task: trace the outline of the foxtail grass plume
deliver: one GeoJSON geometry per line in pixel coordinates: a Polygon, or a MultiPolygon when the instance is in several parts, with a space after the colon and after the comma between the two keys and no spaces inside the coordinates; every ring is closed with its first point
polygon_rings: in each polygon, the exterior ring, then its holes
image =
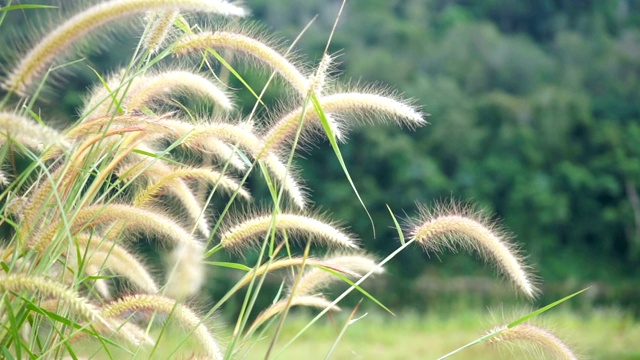
{"type": "Polygon", "coordinates": [[[515,246],[510,241],[511,235],[502,230],[496,225],[491,223],[486,215],[473,209],[469,206],[458,204],[452,201],[449,205],[444,205],[434,211],[430,211],[422,206],[419,210],[421,215],[419,220],[415,222],[410,230],[410,237],[414,239],[428,251],[439,251],[446,248],[454,249],[456,244],[466,250],[474,250],[487,261],[494,265],[501,272],[523,293],[529,298],[534,298],[538,291],[534,283],[533,278],[515,246]]]}
{"type": "MultiPolygon", "coordinates": [[[[149,234],[157,235],[162,239],[170,244],[177,245],[181,244],[190,245],[198,242],[193,236],[171,218],[159,212],[149,209],[143,209],[129,205],[123,204],[102,204],[85,207],[78,212],[69,225],[69,231],[72,236],[82,231],[88,230],[101,225],[108,225],[116,221],[123,221],[127,224],[126,231],[137,231],[149,234]]],[[[41,250],[49,245],[59,231],[62,224],[59,222],[55,222],[47,227],[47,229],[30,241],[34,248],[41,250]]]]}
{"type": "Polygon", "coordinates": [[[63,149],[67,149],[71,146],[70,142],[60,133],[56,130],[43,124],[39,124],[32,120],[13,113],[0,111],[0,144],[4,143],[10,139],[38,151],[42,151],[51,146],[57,146],[63,149]]]}
{"type": "Polygon", "coordinates": [[[134,81],[139,81],[143,84],[137,88],[137,92],[130,95],[130,100],[126,103],[131,110],[140,109],[149,103],[153,98],[157,98],[171,91],[177,90],[186,93],[202,97],[211,101],[222,110],[230,112],[233,108],[233,102],[228,94],[212,81],[201,75],[187,71],[174,70],[161,72],[153,76],[140,76],[135,78],[134,81]]]}
{"type": "Polygon", "coordinates": [[[492,329],[490,333],[501,330],[500,334],[489,339],[489,344],[496,345],[517,343],[521,343],[525,347],[528,345],[533,345],[559,360],[577,360],[578,358],[569,346],[554,334],[547,330],[540,327],[525,323],[509,328],[506,326],[502,326],[492,329]]]}
{"type": "MultiPolygon", "coordinates": [[[[364,254],[339,254],[323,258],[324,263],[330,265],[327,269],[336,270],[346,276],[358,278],[376,268],[377,262],[371,257],[364,254]]],[[[306,271],[295,285],[297,287],[289,289],[289,296],[301,296],[314,295],[322,289],[334,282],[343,281],[338,277],[321,267],[315,267],[306,271]]],[[[377,275],[383,272],[383,268],[378,268],[376,271],[377,275]]]]}
{"type": "Polygon", "coordinates": [[[339,229],[334,225],[308,216],[290,213],[273,214],[249,217],[245,220],[232,225],[228,225],[221,235],[221,245],[226,248],[236,250],[248,247],[262,240],[272,230],[277,233],[285,231],[293,238],[304,239],[324,244],[331,247],[346,248],[357,248],[357,243],[350,235],[339,229]]]}
{"type": "MultiPolygon", "coordinates": [[[[137,162],[137,166],[141,166],[140,175],[148,179],[150,184],[136,192],[132,205],[139,207],[148,207],[162,189],[166,189],[175,195],[176,199],[182,204],[189,218],[200,232],[207,238],[211,235],[208,223],[204,214],[205,210],[204,205],[199,202],[194,193],[181,176],[175,176],[184,168],[180,167],[177,168],[156,159],[144,156],[137,162]]],[[[140,149],[149,152],[153,150],[141,144],[140,149]]]]}
{"type": "Polygon", "coordinates": [[[57,299],[69,306],[74,314],[82,316],[85,320],[102,324],[105,327],[113,331],[115,329],[100,314],[97,308],[86,299],[64,285],[51,280],[41,277],[18,274],[10,274],[12,275],[0,276],[0,289],[5,293],[26,291],[31,294],[40,294],[46,299],[57,299]]]}
{"type": "Polygon", "coordinates": [[[83,260],[99,265],[100,269],[105,268],[111,272],[127,278],[131,283],[144,292],[155,294],[159,291],[155,281],[148,271],[146,266],[135,256],[130,251],[114,242],[101,238],[97,235],[79,234],[76,239],[81,253],[87,253],[83,260]]]}
{"type": "Polygon", "coordinates": [[[303,306],[321,309],[329,308],[333,311],[341,311],[340,307],[333,305],[331,301],[321,296],[315,295],[308,295],[304,296],[295,296],[291,298],[285,298],[273,304],[259,314],[247,331],[247,334],[252,334],[255,330],[257,328],[273,317],[284,311],[289,305],[290,307],[297,306],[303,306]]]}
{"type": "MultiPolygon", "coordinates": [[[[312,257],[287,257],[265,263],[257,268],[250,271],[235,285],[239,288],[246,286],[255,277],[259,277],[266,273],[275,271],[286,268],[301,266],[320,267],[332,270],[341,274],[355,278],[361,276],[361,274],[352,270],[350,266],[342,266],[339,264],[312,257]]],[[[361,266],[356,265],[356,269],[361,266]]],[[[359,262],[361,260],[355,260],[359,262]]],[[[366,262],[367,260],[362,261],[366,262]]]]}
{"type": "Polygon", "coordinates": [[[184,94],[190,96],[196,96],[210,102],[223,112],[230,112],[233,108],[233,101],[230,95],[212,80],[200,74],[184,70],[166,70],[153,74],[138,74],[129,80],[123,77],[125,72],[121,71],[110,77],[105,84],[96,85],[87,99],[81,112],[85,118],[92,119],[102,116],[112,115],[114,109],[113,102],[117,101],[121,110],[125,113],[136,113],[155,102],[160,104],[169,102],[168,96],[174,94],[184,94]]]}
{"type": "Polygon", "coordinates": [[[148,21],[152,23],[150,28],[144,39],[144,46],[152,53],[158,52],[165,41],[174,21],[179,16],[179,11],[174,9],[172,10],[167,10],[159,12],[154,12],[148,15],[148,21]]]}
{"type": "Polygon", "coordinates": [[[190,309],[171,299],[162,296],[152,295],[132,295],[120,299],[104,306],[101,311],[102,316],[109,318],[116,318],[128,313],[135,311],[157,312],[171,316],[183,330],[191,332],[193,330],[193,335],[200,343],[207,356],[211,359],[223,359],[222,351],[212,335],[203,323],[201,319],[190,309]]]}
{"type": "MultiPolygon", "coordinates": [[[[423,126],[427,124],[422,115],[417,109],[404,102],[397,100],[392,97],[371,93],[348,92],[321,96],[317,99],[324,113],[330,114],[338,130],[334,132],[341,135],[347,126],[346,121],[337,121],[336,116],[353,115],[360,117],[364,114],[382,119],[389,119],[400,125],[404,125],[413,128],[423,126]]],[[[282,116],[270,126],[268,131],[263,135],[264,151],[273,151],[284,144],[288,143],[294,138],[300,122],[304,114],[303,134],[325,134],[316,110],[300,107],[282,116]]]]}
{"type": "Polygon", "coordinates": [[[109,23],[134,15],[151,11],[172,10],[179,9],[179,10],[215,13],[226,16],[245,16],[247,12],[241,7],[222,0],[183,0],[179,1],[169,0],[113,0],[95,5],[73,16],[50,32],[21,59],[4,83],[4,88],[10,91],[15,91],[24,97],[27,90],[46,69],[50,66],[54,59],[62,54],[75,42],[79,39],[84,38],[93,31],[109,23]]]}
{"type": "Polygon", "coordinates": [[[247,190],[241,186],[237,180],[215,170],[207,168],[183,167],[174,169],[168,168],[169,172],[158,178],[156,182],[150,185],[137,194],[139,200],[135,200],[135,204],[143,204],[147,202],[143,199],[149,198],[160,192],[162,188],[169,187],[175,184],[177,180],[183,179],[194,179],[206,181],[214,186],[222,192],[230,194],[237,193],[242,198],[246,200],[250,200],[251,196],[247,190]]]}
{"type": "Polygon", "coordinates": [[[203,261],[204,247],[197,244],[180,244],[173,249],[166,257],[167,279],[163,289],[164,294],[170,298],[179,299],[183,299],[195,295],[201,288],[205,281],[205,266],[203,261]]]}
{"type": "Polygon", "coordinates": [[[251,60],[261,64],[276,72],[298,92],[302,98],[306,96],[309,90],[309,79],[285,56],[270,46],[250,35],[227,31],[205,31],[200,33],[189,35],[177,41],[173,46],[174,52],[178,55],[187,54],[208,49],[207,48],[229,50],[235,53],[246,56],[251,60]]]}

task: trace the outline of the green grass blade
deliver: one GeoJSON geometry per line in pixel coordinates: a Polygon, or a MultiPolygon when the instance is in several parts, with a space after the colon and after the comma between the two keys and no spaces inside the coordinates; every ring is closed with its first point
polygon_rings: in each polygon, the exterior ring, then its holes
{"type": "Polygon", "coordinates": [[[375,239],[375,225],[371,216],[358,191],[349,173],[340,151],[338,144],[329,124],[328,120],[316,95],[312,93],[310,97],[316,111],[321,121],[323,128],[325,131],[336,156],[342,168],[344,173],[352,188],[358,200],[369,218],[373,231],[373,235],[375,239]]]}
{"type": "Polygon", "coordinates": [[[330,349],[325,357],[325,360],[330,359],[331,355],[346,332],[349,327],[354,323],[367,316],[367,313],[358,318],[354,319],[355,315],[360,307],[362,300],[357,303],[353,310],[350,314],[340,332],[336,338],[330,349]]]}
{"type": "Polygon", "coordinates": [[[507,328],[512,328],[531,319],[564,302],[584,292],[591,287],[587,287],[552,303],[543,307],[512,322],[507,325],[507,328]]]}
{"type": "Polygon", "coordinates": [[[243,78],[227,61],[214,50],[209,48],[207,52],[214,56],[219,62],[239,80],[256,99],[258,102],[264,106],[266,106],[262,101],[260,97],[243,78]]]}
{"type": "Polygon", "coordinates": [[[501,333],[507,329],[503,328],[490,333],[483,336],[457,349],[437,359],[437,360],[441,360],[447,358],[468,348],[472,346],[480,343],[484,341],[501,333]]]}
{"type": "Polygon", "coordinates": [[[393,316],[395,316],[395,314],[383,304],[372,295],[365,290],[363,288],[356,284],[347,277],[341,273],[332,269],[322,266],[317,266],[325,271],[326,271],[339,278],[346,283],[357,290],[366,297],[386,311],[393,316]]]}
{"type": "Polygon", "coordinates": [[[402,231],[402,229],[397,220],[393,212],[388,204],[387,205],[386,204],[387,208],[388,209],[395,226],[396,229],[398,233],[400,242],[403,246],[405,244],[405,240],[404,235],[402,231]]]}
{"type": "Polygon", "coordinates": [[[223,267],[240,270],[247,272],[253,270],[249,267],[245,265],[236,263],[226,262],[222,262],[206,261],[204,263],[209,265],[223,267]]]}
{"type": "Polygon", "coordinates": [[[56,9],[59,7],[50,5],[32,4],[24,4],[22,5],[12,5],[1,7],[0,8],[0,12],[6,12],[15,10],[26,9],[56,9]]]}

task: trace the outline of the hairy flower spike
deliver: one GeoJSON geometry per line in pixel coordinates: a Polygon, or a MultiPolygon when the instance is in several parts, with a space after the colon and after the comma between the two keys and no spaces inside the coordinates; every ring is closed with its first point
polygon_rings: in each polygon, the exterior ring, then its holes
{"type": "MultiPolygon", "coordinates": [[[[336,255],[323,259],[325,263],[330,265],[329,269],[333,270],[337,269],[345,275],[357,278],[367,273],[375,268],[377,264],[374,259],[363,254],[350,254],[348,255],[336,255]]],[[[313,295],[321,289],[327,286],[333,282],[342,281],[333,274],[319,267],[315,267],[305,272],[298,282],[296,288],[289,290],[289,295],[302,296],[313,295]]],[[[376,271],[378,274],[383,272],[382,267],[376,271]]]]}
{"type": "Polygon", "coordinates": [[[303,75],[297,67],[293,64],[283,55],[269,46],[258,40],[248,35],[226,31],[217,31],[213,32],[207,31],[197,34],[191,35],[177,41],[174,45],[174,50],[176,54],[181,55],[203,50],[209,48],[230,50],[245,55],[279,73],[284,80],[290,83],[295,90],[304,98],[309,90],[309,82],[307,76],[303,75]]]}
{"type": "MultiPolygon", "coordinates": [[[[141,209],[133,206],[122,204],[110,204],[106,205],[100,205],[88,206],[79,211],[70,225],[69,232],[73,235],[85,230],[91,229],[97,226],[110,224],[116,221],[124,221],[127,225],[127,230],[133,230],[145,232],[151,234],[159,235],[169,241],[167,243],[178,245],[182,244],[187,245],[198,244],[198,241],[188,232],[173,220],[169,217],[156,211],[149,209],[141,209]]],[[[30,241],[35,248],[41,250],[50,244],[59,230],[60,223],[53,223],[37,237],[30,241]]]]}
{"type": "Polygon", "coordinates": [[[489,339],[489,344],[498,345],[498,344],[516,342],[525,342],[536,345],[559,360],[577,360],[578,358],[570,348],[563,341],[547,330],[530,324],[524,323],[508,329],[506,326],[501,326],[491,330],[490,333],[500,330],[504,330],[498,335],[489,339]]]}
{"type": "Polygon", "coordinates": [[[76,239],[80,247],[80,251],[84,253],[86,248],[90,257],[88,261],[99,264],[101,268],[105,268],[114,273],[120,274],[128,279],[133,284],[142,290],[149,293],[157,293],[159,290],[155,282],[144,265],[132,254],[128,250],[117,244],[111,241],[100,238],[96,235],[79,234],[76,239]]]}
{"type": "Polygon", "coordinates": [[[45,125],[39,124],[32,120],[9,112],[4,112],[0,111],[0,145],[9,139],[12,139],[24,145],[39,151],[54,145],[59,147],[65,149],[70,147],[70,142],[66,139],[57,131],[45,125]]]}
{"type": "Polygon", "coordinates": [[[153,76],[142,76],[136,77],[133,81],[140,84],[136,87],[136,91],[128,94],[129,99],[123,103],[130,110],[138,110],[149,103],[153,98],[157,98],[171,91],[177,90],[202,97],[208,99],[225,111],[229,111],[233,109],[233,104],[229,96],[214,83],[201,75],[186,71],[172,70],[174,71],[165,71],[153,76]]]}
{"type": "Polygon", "coordinates": [[[310,240],[318,240],[327,245],[346,248],[357,248],[356,242],[347,234],[332,225],[313,218],[302,215],[285,213],[276,215],[266,215],[254,217],[229,227],[221,236],[221,243],[225,248],[236,249],[245,247],[255,242],[261,240],[270,230],[273,223],[276,231],[286,231],[295,237],[304,237],[310,240]]]}
{"type": "Polygon", "coordinates": [[[160,12],[155,12],[149,15],[149,20],[154,22],[145,38],[144,45],[151,53],[157,53],[163,44],[173,24],[179,13],[175,8],[174,10],[168,10],[160,12]]]}
{"type": "MultiPolygon", "coordinates": [[[[383,119],[387,118],[392,119],[398,124],[410,127],[418,127],[427,124],[420,112],[410,105],[386,96],[376,94],[352,92],[354,93],[341,93],[323,96],[317,98],[324,112],[331,115],[350,114],[360,116],[364,113],[379,117],[383,119]]],[[[283,116],[269,128],[268,132],[263,136],[264,146],[264,151],[273,151],[283,144],[291,141],[296,133],[299,124],[304,114],[303,131],[324,134],[317,112],[308,107],[301,107],[283,116]]],[[[337,134],[341,134],[345,124],[338,123],[333,125],[338,129],[337,134]]]]}
{"type": "Polygon", "coordinates": [[[115,318],[132,311],[148,311],[157,312],[170,315],[177,321],[178,325],[186,331],[193,331],[193,335],[200,343],[210,359],[223,359],[222,351],[212,335],[196,314],[193,311],[171,299],[162,296],[150,295],[135,295],[128,296],[106,305],[102,308],[102,316],[110,318],[115,318]]]}
{"type": "Polygon", "coordinates": [[[449,209],[445,208],[434,213],[422,208],[420,222],[410,230],[410,235],[427,250],[438,251],[443,248],[453,248],[455,244],[467,249],[476,250],[481,256],[494,263],[497,268],[514,283],[517,288],[530,298],[534,298],[538,292],[528,271],[526,266],[522,264],[522,260],[516,248],[509,241],[510,235],[490,224],[482,214],[474,213],[473,209],[452,203],[449,209]]]}
{"type": "Polygon", "coordinates": [[[332,302],[321,296],[313,295],[315,296],[295,296],[292,298],[286,298],[275,303],[260,313],[256,318],[247,332],[247,334],[251,334],[257,328],[276,315],[284,311],[287,307],[287,305],[292,306],[303,306],[321,309],[329,308],[334,311],[342,311],[337,305],[331,305],[332,302]]]}
{"type": "Polygon", "coordinates": [[[74,313],[82,316],[88,321],[95,321],[101,324],[108,329],[113,330],[111,326],[100,314],[95,306],[72,290],[63,285],[42,277],[30,276],[19,274],[11,274],[13,275],[0,276],[0,288],[3,293],[14,292],[27,291],[31,293],[39,293],[45,296],[45,298],[51,298],[58,299],[70,307],[74,313]]]}
{"type": "Polygon", "coordinates": [[[73,16],[55,29],[46,36],[22,58],[3,85],[5,89],[16,92],[24,97],[27,90],[54,60],[58,56],[79,39],[84,37],[94,30],[110,22],[133,15],[150,11],[169,10],[177,9],[191,11],[198,11],[216,13],[227,16],[243,16],[247,14],[243,8],[221,0],[183,0],[179,1],[169,0],[112,0],[91,7],[73,16]]]}

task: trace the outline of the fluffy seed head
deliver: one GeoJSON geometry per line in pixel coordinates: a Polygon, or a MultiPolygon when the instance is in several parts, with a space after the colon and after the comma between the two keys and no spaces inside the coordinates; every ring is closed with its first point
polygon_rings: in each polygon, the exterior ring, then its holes
{"type": "Polygon", "coordinates": [[[113,330],[109,323],[102,317],[95,306],[72,290],[63,285],[45,278],[18,274],[11,274],[13,275],[0,276],[0,289],[4,292],[14,292],[27,291],[32,294],[37,293],[44,295],[44,299],[51,298],[57,299],[69,306],[73,313],[83,316],[88,321],[95,321],[109,329],[113,330]]]}
{"type": "Polygon", "coordinates": [[[291,84],[296,91],[304,97],[309,90],[309,82],[307,76],[303,75],[300,70],[283,55],[268,45],[251,36],[239,33],[224,31],[206,31],[201,33],[190,35],[178,41],[174,44],[174,50],[176,54],[181,55],[203,50],[208,48],[229,50],[247,56],[252,60],[264,65],[280,74],[283,79],[291,84]]]}
{"type": "Polygon", "coordinates": [[[216,13],[227,16],[244,16],[247,12],[242,8],[222,0],[183,0],[179,1],[169,0],[113,0],[95,5],[73,16],[52,31],[46,36],[22,58],[3,85],[5,89],[25,95],[27,90],[54,60],[58,56],[79,39],[84,37],[89,33],[106,24],[126,17],[150,11],[179,9],[189,11],[198,11],[216,13]]]}
{"type": "MultiPolygon", "coordinates": [[[[347,276],[359,277],[367,273],[375,268],[377,264],[373,258],[364,254],[351,254],[347,255],[336,255],[325,258],[324,262],[329,265],[329,269],[336,270],[347,276]]],[[[313,295],[333,282],[342,281],[338,277],[322,268],[315,267],[305,272],[298,282],[295,289],[290,289],[289,293],[295,296],[300,296],[313,295]]],[[[378,268],[377,273],[383,273],[382,268],[378,268]]]]}
{"type": "Polygon", "coordinates": [[[240,249],[252,244],[263,239],[271,229],[273,224],[276,232],[286,231],[294,238],[305,238],[310,241],[316,240],[329,246],[347,248],[357,248],[356,243],[352,237],[332,224],[313,218],[303,215],[288,213],[274,215],[266,215],[251,217],[246,220],[230,226],[221,235],[221,243],[225,248],[234,249],[240,249]]]}
{"type": "Polygon", "coordinates": [[[147,270],[146,266],[129,251],[125,248],[111,241],[100,238],[96,235],[79,234],[76,238],[82,252],[88,249],[88,256],[84,259],[100,266],[98,268],[106,268],[112,272],[126,277],[133,284],[143,291],[150,293],[158,293],[158,288],[156,283],[147,270]]]}
{"type": "MultiPolygon", "coordinates": [[[[413,107],[404,102],[397,100],[392,97],[370,93],[348,92],[350,93],[340,93],[322,96],[317,98],[325,114],[330,114],[334,122],[337,121],[335,115],[353,115],[361,117],[365,114],[382,119],[390,119],[400,125],[411,127],[418,127],[427,124],[422,114],[413,107]]],[[[272,125],[263,137],[264,145],[264,151],[272,151],[282,145],[291,141],[296,133],[299,123],[304,115],[303,131],[311,133],[324,133],[316,111],[312,109],[305,109],[300,107],[282,116],[272,125]]],[[[346,123],[337,122],[334,126],[338,129],[337,133],[341,134],[343,128],[347,128],[346,123]]]]}
{"type": "Polygon", "coordinates": [[[533,277],[528,271],[517,249],[510,241],[511,235],[489,222],[486,215],[476,211],[471,207],[453,203],[443,206],[434,213],[424,208],[420,209],[421,215],[420,220],[412,226],[408,234],[428,251],[439,251],[444,248],[454,249],[456,245],[468,250],[474,250],[488,261],[492,263],[523,293],[529,298],[534,298],[538,291],[534,284],[533,277]]]}
{"type": "Polygon", "coordinates": [[[182,244],[173,249],[166,257],[168,278],[164,287],[164,292],[166,296],[177,299],[183,299],[197,294],[204,283],[205,279],[205,267],[203,261],[204,247],[197,244],[186,245],[182,244]]]}
{"type": "Polygon", "coordinates": [[[177,90],[186,93],[200,96],[211,101],[225,111],[229,111],[233,109],[233,104],[229,95],[216,84],[202,75],[187,71],[173,70],[164,72],[151,76],[138,76],[133,81],[140,84],[133,85],[137,91],[128,93],[128,101],[124,101],[123,105],[128,106],[129,110],[141,109],[143,106],[148,104],[152,99],[160,97],[167,93],[177,90]]]}
{"type": "Polygon", "coordinates": [[[0,143],[3,143],[10,138],[24,145],[39,151],[54,145],[64,149],[70,147],[69,141],[57,131],[45,125],[39,124],[32,120],[9,112],[4,112],[0,111],[0,143]]]}
{"type": "Polygon", "coordinates": [[[223,359],[222,351],[212,335],[199,317],[191,310],[185,306],[178,303],[174,300],[162,296],[154,295],[131,295],[108,304],[103,307],[101,312],[104,317],[113,318],[121,317],[124,314],[133,311],[148,311],[157,312],[170,315],[176,320],[178,325],[186,331],[193,331],[193,336],[199,341],[209,359],[223,359]]]}
{"type": "Polygon", "coordinates": [[[578,358],[571,349],[559,338],[549,331],[545,329],[526,323],[510,328],[502,326],[492,329],[490,333],[500,330],[504,330],[500,334],[494,337],[490,338],[489,343],[495,345],[516,342],[524,342],[538,346],[547,353],[554,356],[555,359],[564,360],[577,360],[578,358]]]}
{"type": "Polygon", "coordinates": [[[174,9],[175,10],[167,10],[150,14],[149,20],[153,22],[149,31],[144,40],[144,46],[152,53],[156,53],[163,44],[173,24],[179,13],[179,11],[174,9]]]}
{"type": "Polygon", "coordinates": [[[323,297],[315,295],[317,296],[295,296],[292,298],[286,298],[275,303],[260,313],[256,318],[247,332],[247,334],[250,334],[258,327],[274,316],[284,311],[288,305],[292,307],[295,306],[303,306],[321,309],[330,308],[334,311],[340,311],[341,309],[336,305],[331,305],[332,302],[323,297]]]}

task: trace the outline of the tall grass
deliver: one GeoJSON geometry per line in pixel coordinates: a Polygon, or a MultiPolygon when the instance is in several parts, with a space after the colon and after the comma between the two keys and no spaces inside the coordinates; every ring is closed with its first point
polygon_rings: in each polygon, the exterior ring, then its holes
{"type": "MultiPolygon", "coordinates": [[[[312,198],[295,169],[297,147],[326,136],[358,198],[357,181],[352,181],[338,147],[354,121],[369,123],[376,119],[412,128],[427,125],[420,110],[391,90],[367,86],[352,88],[330,71],[332,55],[325,52],[318,64],[303,61],[267,39],[263,30],[237,19],[249,13],[241,5],[219,0],[111,0],[83,6],[71,13],[60,13],[60,20],[29,46],[17,51],[6,61],[0,115],[0,187],[2,236],[0,246],[0,321],[0,356],[8,358],[110,358],[124,356],[135,358],[235,358],[252,346],[256,334],[272,334],[264,358],[276,356],[275,345],[291,306],[320,308],[320,315],[341,310],[337,303],[353,290],[388,312],[392,312],[361,286],[365,279],[382,274],[382,266],[401,251],[421,245],[428,251],[457,247],[478,251],[529,299],[538,294],[534,277],[507,233],[469,207],[453,202],[447,206],[422,207],[404,229],[398,225],[399,248],[381,261],[365,253],[367,239],[359,239],[329,214],[320,214],[312,208],[312,198]],[[89,42],[108,31],[108,25],[129,21],[142,13],[145,19],[139,42],[126,67],[105,75],[95,72],[95,85],[74,117],[60,129],[39,106],[47,100],[41,91],[52,88],[50,78],[72,78],[75,70],[91,65],[80,59],[78,42],[89,42]],[[270,108],[235,68],[245,61],[274,74],[289,94],[278,110],[270,108]],[[245,273],[225,295],[203,305],[203,289],[209,271],[245,273]],[[247,87],[257,106],[268,108],[245,117],[238,111],[248,104],[239,103],[224,79],[230,74],[247,87]],[[282,277],[281,290],[269,307],[259,308],[266,277],[273,272],[282,277]],[[223,325],[211,326],[211,320],[235,297],[242,299],[236,319],[222,319],[223,325]],[[271,197],[268,203],[254,203],[249,178],[263,182],[271,197]],[[215,27],[190,22],[189,11],[215,16],[215,27]],[[337,281],[350,287],[334,300],[322,292],[337,281]],[[149,245],[157,249],[162,259],[144,258],[149,245]],[[171,345],[162,345],[168,335],[171,345]]],[[[573,358],[572,352],[554,334],[525,322],[528,316],[492,331],[480,340],[531,340],[561,358],[573,358]]],[[[2,10],[2,19],[17,12],[53,11],[49,8],[8,3],[2,10]]],[[[301,330],[310,332],[317,317],[301,330]]],[[[346,323],[336,341],[349,329],[346,323]]],[[[348,318],[356,319],[357,307],[348,318]]]]}

